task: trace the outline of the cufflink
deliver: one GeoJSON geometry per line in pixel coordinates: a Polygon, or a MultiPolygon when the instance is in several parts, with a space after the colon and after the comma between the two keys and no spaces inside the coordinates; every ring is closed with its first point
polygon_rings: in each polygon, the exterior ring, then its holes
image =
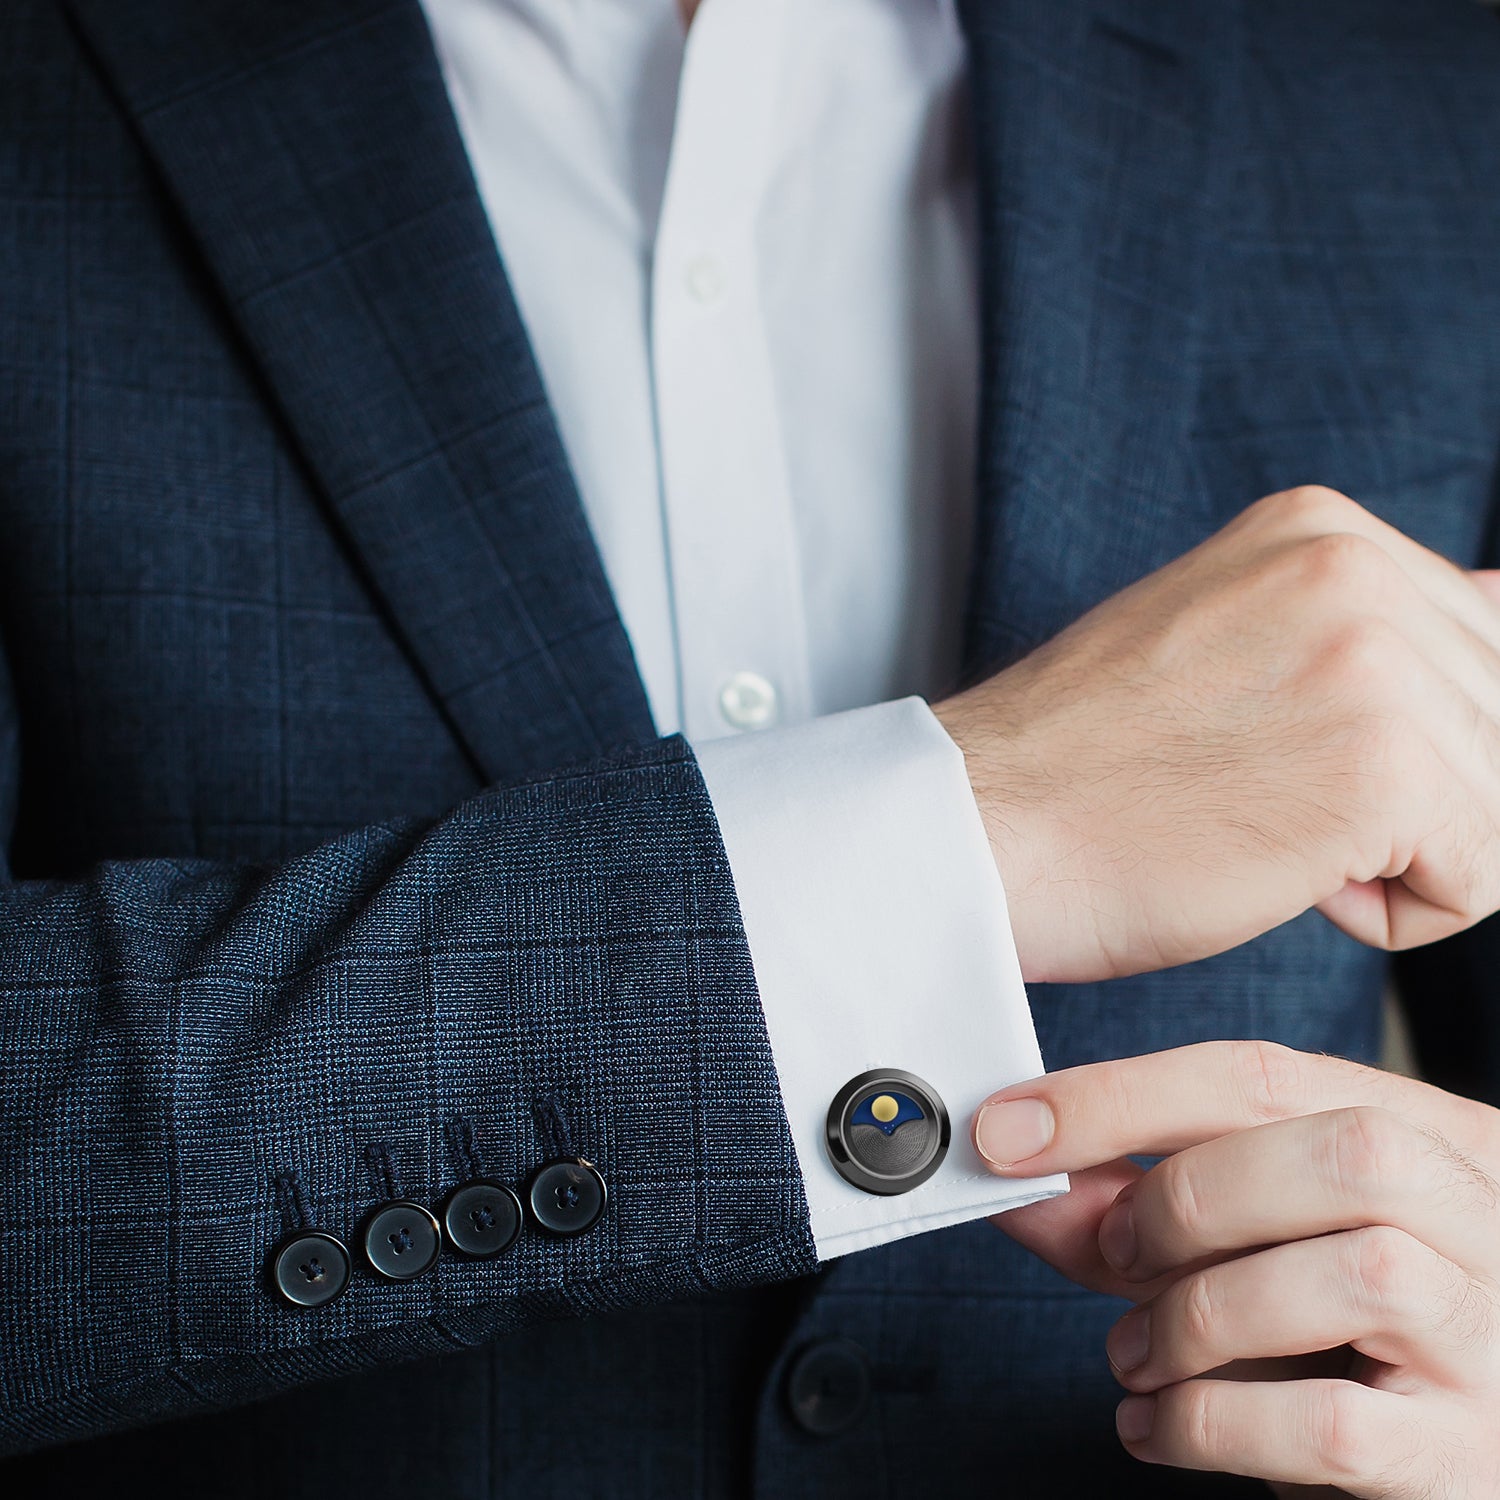
{"type": "Polygon", "coordinates": [[[834,1097],[827,1116],[826,1141],[829,1158],[842,1177],[860,1190],[879,1196],[905,1193],[927,1181],[942,1163],[950,1143],[951,1130],[947,1111],[937,1092],[917,1076],[899,1069],[876,1069],[850,1080],[834,1097]]]}

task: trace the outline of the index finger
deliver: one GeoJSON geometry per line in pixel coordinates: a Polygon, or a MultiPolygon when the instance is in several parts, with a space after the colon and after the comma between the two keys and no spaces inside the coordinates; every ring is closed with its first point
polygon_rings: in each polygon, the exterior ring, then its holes
{"type": "Polygon", "coordinates": [[[991,1171],[1005,1177],[1081,1171],[1129,1155],[1164,1156],[1232,1132],[1285,1119],[1360,1104],[1375,1104],[1432,1127],[1462,1149],[1492,1156],[1491,1130],[1483,1107],[1424,1083],[1338,1058],[1300,1052],[1267,1041],[1206,1042],[1137,1057],[1080,1066],[1010,1086],[990,1097],[974,1115],[973,1142],[991,1171]]]}

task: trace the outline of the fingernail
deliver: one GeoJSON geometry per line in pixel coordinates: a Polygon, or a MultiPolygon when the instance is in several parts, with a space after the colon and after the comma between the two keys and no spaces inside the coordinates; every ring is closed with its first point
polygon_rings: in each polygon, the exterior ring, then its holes
{"type": "Polygon", "coordinates": [[[1098,1232],[1098,1243],[1102,1256],[1111,1267],[1122,1273],[1128,1271],[1137,1258],[1138,1249],[1133,1217],[1133,1205],[1129,1197],[1116,1202],[1105,1215],[1098,1232]]]}
{"type": "Polygon", "coordinates": [[[1150,1342],[1149,1311],[1139,1308],[1126,1315],[1112,1328],[1106,1339],[1106,1351],[1111,1363],[1119,1373],[1129,1372],[1144,1363],[1148,1355],[1150,1342]]]}
{"type": "Polygon", "coordinates": [[[1055,1119],[1049,1106],[1041,1099],[1028,1098],[987,1104],[980,1109],[975,1125],[975,1140],[980,1153],[993,1168],[1008,1169],[1037,1155],[1051,1143],[1055,1132],[1055,1119]]]}
{"type": "Polygon", "coordinates": [[[1124,1399],[1117,1408],[1116,1420],[1117,1432],[1121,1440],[1128,1444],[1138,1444],[1149,1438],[1153,1425],[1156,1400],[1154,1396],[1133,1395],[1124,1399]]]}

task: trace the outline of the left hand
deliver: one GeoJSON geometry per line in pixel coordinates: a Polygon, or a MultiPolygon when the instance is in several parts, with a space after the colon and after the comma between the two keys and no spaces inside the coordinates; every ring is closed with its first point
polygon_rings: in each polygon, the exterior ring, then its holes
{"type": "Polygon", "coordinates": [[[1418,1082],[1344,1061],[1249,1042],[1208,1044],[1063,1071],[997,1093],[976,1116],[976,1142],[999,1176],[1073,1172],[1072,1194],[998,1216],[994,1222],[1077,1281],[1140,1302],[1111,1331],[1106,1346],[1117,1377],[1129,1392],[1116,1421],[1127,1450],[1143,1461],[1257,1476],[1280,1484],[1329,1486],[1353,1496],[1398,1500],[1500,1495],[1500,1112],[1418,1082]],[[1147,1173],[1125,1159],[1128,1153],[1166,1157],[1147,1173]]]}

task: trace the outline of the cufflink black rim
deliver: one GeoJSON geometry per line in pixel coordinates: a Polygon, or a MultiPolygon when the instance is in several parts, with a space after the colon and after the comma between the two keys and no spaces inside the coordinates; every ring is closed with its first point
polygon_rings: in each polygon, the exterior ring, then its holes
{"type": "Polygon", "coordinates": [[[474,1178],[457,1185],[443,1199],[440,1216],[446,1245],[452,1253],[464,1259],[475,1260],[491,1259],[509,1249],[520,1236],[524,1212],[519,1196],[510,1188],[491,1179],[474,1178]],[[462,1241],[466,1237],[461,1229],[456,1234],[452,1216],[464,1198],[477,1189],[481,1189],[507,1201],[513,1210],[513,1221],[508,1237],[491,1248],[480,1250],[466,1247],[462,1241]]]}
{"type": "Polygon", "coordinates": [[[367,1215],[360,1228],[359,1241],[365,1266],[373,1273],[385,1280],[399,1283],[412,1280],[430,1271],[438,1261],[443,1241],[441,1227],[436,1217],[423,1204],[398,1199],[379,1204],[367,1215]],[[415,1220],[431,1233],[432,1243],[429,1255],[419,1263],[394,1271],[381,1265],[371,1250],[372,1236],[377,1233],[382,1219],[393,1211],[415,1220]]]}
{"type": "Polygon", "coordinates": [[[830,1105],[826,1125],[826,1146],[831,1163],[843,1178],[857,1188],[874,1195],[891,1196],[908,1192],[928,1181],[943,1163],[951,1141],[951,1127],[946,1107],[934,1088],[915,1075],[899,1068],[874,1069],[852,1079],[841,1088],[830,1105]],[[854,1115],[865,1104],[885,1103],[888,1095],[895,1119],[910,1106],[919,1112],[895,1128],[926,1121],[916,1158],[897,1171],[882,1171],[878,1164],[862,1157],[856,1133],[854,1115]]]}

